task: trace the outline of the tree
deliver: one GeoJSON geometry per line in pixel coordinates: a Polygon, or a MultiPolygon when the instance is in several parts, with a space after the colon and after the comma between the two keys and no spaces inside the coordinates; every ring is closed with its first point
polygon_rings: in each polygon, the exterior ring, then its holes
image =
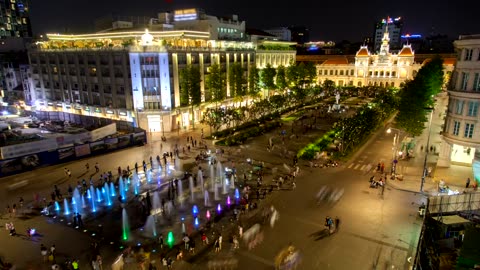
{"type": "Polygon", "coordinates": [[[294,63],[291,64],[291,65],[287,67],[286,72],[286,76],[288,83],[289,86],[294,87],[298,86],[300,81],[299,70],[296,64],[294,63]]]}
{"type": "Polygon", "coordinates": [[[275,81],[278,88],[278,89],[282,91],[286,89],[288,86],[286,78],[286,68],[282,65],[281,65],[277,67],[276,76],[276,81],[275,81]]]}
{"type": "Polygon", "coordinates": [[[191,106],[192,124],[193,129],[194,127],[195,120],[194,113],[194,106],[200,105],[201,101],[201,89],[200,84],[201,80],[200,71],[198,67],[190,65],[187,65],[184,69],[180,70],[180,106],[191,106]]]}
{"type": "Polygon", "coordinates": [[[259,71],[255,65],[253,63],[250,67],[250,72],[248,78],[248,95],[249,95],[253,98],[254,98],[258,97],[260,90],[260,78],[259,71]]]}
{"type": "Polygon", "coordinates": [[[207,75],[206,80],[206,85],[209,90],[211,94],[211,99],[217,106],[218,102],[220,102],[224,100],[226,95],[225,78],[224,74],[221,69],[221,67],[217,64],[213,64],[215,65],[210,66],[209,74],[207,75]]]}
{"type": "Polygon", "coordinates": [[[263,88],[267,89],[268,90],[274,90],[276,87],[274,79],[276,74],[276,70],[269,64],[267,64],[267,66],[262,70],[261,75],[261,80],[263,88]]]}
{"type": "Polygon", "coordinates": [[[406,82],[400,92],[399,112],[397,115],[396,120],[399,126],[412,135],[417,136],[421,134],[425,127],[425,123],[428,119],[426,115],[427,113],[434,104],[434,96],[438,94],[443,84],[443,60],[437,56],[435,57],[421,68],[414,80],[406,82]]]}
{"type": "Polygon", "coordinates": [[[244,71],[240,63],[232,63],[229,68],[229,78],[230,90],[231,96],[235,98],[236,100],[240,100],[240,102],[247,93],[246,84],[246,80],[244,75],[244,71]]]}
{"type": "Polygon", "coordinates": [[[225,113],[224,109],[220,108],[207,108],[207,109],[203,115],[202,123],[206,123],[210,128],[210,132],[212,135],[212,128],[216,131],[219,129],[222,124],[222,123],[225,113]]]}

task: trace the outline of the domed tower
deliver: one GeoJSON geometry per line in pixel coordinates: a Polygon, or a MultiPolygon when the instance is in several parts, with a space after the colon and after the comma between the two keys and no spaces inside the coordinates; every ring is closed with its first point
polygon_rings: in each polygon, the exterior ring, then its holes
{"type": "MultiPolygon", "coordinates": [[[[361,46],[359,50],[357,52],[355,58],[355,62],[356,76],[360,78],[364,78],[368,73],[368,68],[370,61],[371,54],[370,53],[367,46],[361,46]]],[[[361,82],[364,83],[366,82],[361,82]]]]}

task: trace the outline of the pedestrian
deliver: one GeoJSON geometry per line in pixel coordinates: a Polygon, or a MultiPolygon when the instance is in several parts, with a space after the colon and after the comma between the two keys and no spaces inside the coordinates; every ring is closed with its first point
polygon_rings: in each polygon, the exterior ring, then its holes
{"type": "Polygon", "coordinates": [[[202,243],[205,245],[208,245],[208,239],[204,231],[201,236],[202,243]]]}
{"type": "Polygon", "coordinates": [[[100,270],[98,263],[98,261],[94,259],[91,263],[92,267],[93,270],[100,270]]]}
{"type": "Polygon", "coordinates": [[[95,165],[96,173],[100,172],[99,171],[99,165],[97,161],[95,165]]]}
{"type": "Polygon", "coordinates": [[[292,183],[292,190],[295,190],[296,188],[296,183],[294,180],[292,183]]]}
{"type": "Polygon", "coordinates": [[[14,219],[16,216],[16,204],[13,204],[12,207],[12,215],[14,219]]]}
{"type": "Polygon", "coordinates": [[[195,252],[195,242],[193,238],[189,240],[191,241],[189,243],[190,251],[193,255],[195,252]]]}
{"type": "Polygon", "coordinates": [[[67,170],[67,175],[70,179],[71,177],[71,171],[69,170],[67,170]]]}
{"type": "Polygon", "coordinates": [[[164,242],[163,237],[162,233],[161,235],[160,233],[159,240],[158,238],[160,248],[163,249],[164,242]]]}
{"type": "Polygon", "coordinates": [[[219,239],[216,239],[214,245],[216,254],[217,253],[221,250],[220,249],[219,239]]]}
{"type": "Polygon", "coordinates": [[[185,249],[188,253],[189,249],[189,245],[190,239],[187,234],[184,234],[184,236],[182,240],[183,241],[185,246],[185,249]]]}
{"type": "Polygon", "coordinates": [[[219,244],[219,248],[221,251],[222,247],[222,244],[223,238],[221,234],[220,233],[218,238],[219,244]]]}
{"type": "Polygon", "coordinates": [[[239,237],[242,238],[243,236],[243,227],[242,226],[238,226],[239,233],[239,237]]]}
{"type": "Polygon", "coordinates": [[[40,247],[41,255],[43,257],[43,261],[46,262],[47,262],[48,259],[47,252],[48,254],[47,249],[42,243],[40,247]]]}
{"type": "Polygon", "coordinates": [[[9,205],[7,204],[6,208],[6,212],[9,216],[10,219],[12,216],[11,209],[9,205]]]}
{"type": "Polygon", "coordinates": [[[64,168],[64,172],[67,177],[68,177],[68,169],[66,168],[64,168]]]}
{"type": "Polygon", "coordinates": [[[55,255],[56,253],[56,248],[54,243],[50,248],[50,252],[55,255]]]}
{"type": "Polygon", "coordinates": [[[86,163],[85,166],[86,170],[89,171],[89,163],[86,163]]]}
{"type": "Polygon", "coordinates": [[[470,178],[467,178],[466,183],[466,188],[469,188],[470,184],[470,180],[471,182],[470,178]]]}

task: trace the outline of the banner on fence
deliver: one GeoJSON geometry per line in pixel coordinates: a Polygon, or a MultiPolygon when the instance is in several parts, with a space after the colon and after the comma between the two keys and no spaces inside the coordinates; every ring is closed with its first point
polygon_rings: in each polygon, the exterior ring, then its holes
{"type": "Polygon", "coordinates": [[[86,156],[87,155],[91,154],[90,147],[90,145],[88,144],[85,144],[81,145],[75,146],[75,153],[76,157],[86,156]]]}

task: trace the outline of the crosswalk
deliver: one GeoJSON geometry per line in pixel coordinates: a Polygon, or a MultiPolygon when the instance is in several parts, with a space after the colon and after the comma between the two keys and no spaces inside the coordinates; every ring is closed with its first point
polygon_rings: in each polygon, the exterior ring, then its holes
{"type": "Polygon", "coordinates": [[[374,167],[373,163],[368,163],[356,162],[352,162],[345,167],[348,169],[357,170],[365,172],[367,172],[371,171],[374,167]]]}

